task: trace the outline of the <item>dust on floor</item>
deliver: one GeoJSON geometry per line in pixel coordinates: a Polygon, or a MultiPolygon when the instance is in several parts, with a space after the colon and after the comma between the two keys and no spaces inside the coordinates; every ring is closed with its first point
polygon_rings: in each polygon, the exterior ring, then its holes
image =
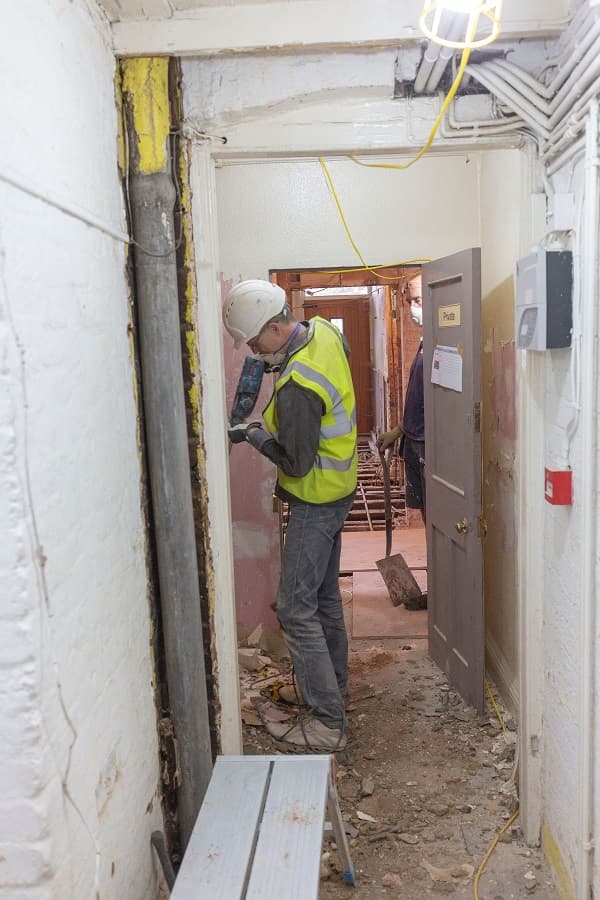
{"type": "MultiPolygon", "coordinates": [[[[350,846],[357,875],[354,889],[341,881],[338,855],[327,836],[324,840],[320,900],[390,898],[408,900],[453,895],[457,898],[474,898],[474,879],[490,843],[518,808],[513,780],[515,741],[514,725],[504,710],[505,734],[490,706],[483,718],[464,706],[427,654],[427,641],[382,640],[350,642],[349,744],[344,754],[338,754],[337,784],[343,816],[351,833],[350,846]]],[[[479,900],[519,900],[534,895],[545,900],[558,897],[540,849],[526,847],[516,819],[501,838],[481,877],[478,889],[479,900]]],[[[256,754],[277,752],[264,728],[244,724],[244,753],[256,754]]]]}

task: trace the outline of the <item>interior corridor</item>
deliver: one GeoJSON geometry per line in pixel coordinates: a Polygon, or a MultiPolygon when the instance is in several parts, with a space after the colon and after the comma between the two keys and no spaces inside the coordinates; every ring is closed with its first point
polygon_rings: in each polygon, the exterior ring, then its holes
{"type": "MultiPolygon", "coordinates": [[[[452,895],[465,900],[523,900],[534,892],[545,900],[559,898],[540,849],[526,846],[520,827],[512,821],[518,805],[515,783],[517,724],[501,702],[494,685],[490,685],[498,710],[497,715],[488,698],[483,716],[464,704],[427,653],[426,612],[409,612],[393,605],[380,584],[365,592],[363,579],[380,577],[374,563],[384,544],[383,533],[344,534],[340,585],[350,646],[348,717],[349,744],[344,752],[338,754],[337,777],[338,793],[357,875],[355,888],[343,884],[331,833],[326,830],[322,848],[320,898],[367,899],[390,897],[414,900],[452,895]],[[502,828],[506,828],[484,869],[479,871],[491,843],[502,828]],[[365,622],[372,635],[356,635],[365,622]]],[[[266,629],[258,629],[240,650],[244,754],[280,753],[253,709],[257,699],[272,721],[289,721],[299,710],[278,700],[278,686],[291,680],[290,665],[283,643],[266,629]]],[[[395,529],[392,552],[401,552],[412,566],[424,563],[424,529],[395,529]]]]}

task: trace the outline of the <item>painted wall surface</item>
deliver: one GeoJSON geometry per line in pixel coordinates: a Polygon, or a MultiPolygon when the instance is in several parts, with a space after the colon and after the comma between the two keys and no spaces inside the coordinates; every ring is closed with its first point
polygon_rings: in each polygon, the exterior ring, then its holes
{"type": "Polygon", "coordinates": [[[487,653],[488,663],[503,694],[515,709],[518,705],[518,622],[517,563],[517,481],[516,474],[517,429],[514,305],[514,268],[520,253],[520,213],[526,155],[516,149],[480,153],[482,244],[482,413],[483,503],[488,530],[484,546],[484,579],[487,653]]]}
{"type": "Polygon", "coordinates": [[[154,897],[156,888],[149,843],[151,830],[160,826],[156,726],[149,644],[150,632],[132,365],[128,334],[128,297],[123,243],[5,182],[9,176],[98,218],[109,228],[122,232],[125,222],[117,170],[114,65],[108,26],[85,0],[24,0],[5,9],[0,41],[0,116],[8,136],[0,145],[0,594],[3,600],[0,615],[0,897],[73,900],[96,897],[135,900],[154,897]]]}
{"type": "MultiPolygon", "coordinates": [[[[583,503],[584,498],[583,467],[582,409],[578,408],[581,360],[581,310],[588,299],[581,288],[585,268],[592,264],[581,244],[582,221],[580,212],[584,201],[584,166],[583,161],[560,172],[551,183],[557,194],[573,191],[572,222],[561,222],[561,227],[571,225],[572,237],[563,244],[574,249],[575,296],[573,347],[569,349],[547,351],[536,355],[540,358],[544,424],[543,439],[544,457],[540,460],[539,483],[543,492],[543,465],[562,469],[569,464],[573,473],[573,506],[555,506],[543,502],[544,578],[542,587],[544,627],[544,675],[545,687],[543,712],[544,726],[544,818],[571,881],[575,884],[581,833],[579,817],[581,791],[590,789],[581,783],[582,749],[585,738],[581,730],[584,642],[588,637],[583,627],[585,599],[582,582],[584,564],[583,503]]],[[[599,704],[596,690],[595,715],[596,748],[599,740],[598,722],[599,704]]],[[[597,680],[600,655],[597,632],[594,653],[597,680]]],[[[597,586],[600,555],[597,541],[594,551],[597,586]]],[[[598,408],[594,409],[596,449],[598,445],[598,408]]],[[[596,782],[594,799],[597,812],[600,794],[596,782]]],[[[596,867],[594,888],[599,890],[598,872],[596,867]]],[[[548,223],[549,232],[555,224],[550,216],[548,223]]],[[[596,522],[600,512],[596,495],[596,522]]]]}
{"type": "MultiPolygon", "coordinates": [[[[349,243],[318,159],[224,163],[217,171],[221,263],[224,276],[265,277],[270,268],[347,266],[361,265],[349,243]]],[[[372,264],[391,264],[418,257],[436,258],[477,243],[479,232],[477,173],[466,154],[425,159],[408,171],[363,168],[346,159],[331,160],[328,165],[351,232],[364,257],[372,264]]]]}
{"type": "MultiPolygon", "coordinates": [[[[268,278],[269,269],[357,265],[356,257],[347,240],[332,197],[317,159],[243,162],[219,166],[216,171],[220,259],[223,280],[233,283],[245,278],[268,278]]],[[[465,155],[423,161],[407,172],[363,169],[347,160],[333,160],[329,166],[345,213],[356,240],[367,260],[379,263],[392,263],[417,256],[436,257],[479,243],[477,170],[465,155]],[[398,209],[404,210],[399,224],[398,209]]],[[[236,600],[239,619],[246,627],[270,619],[269,605],[275,596],[279,570],[279,539],[276,519],[271,511],[271,492],[276,470],[248,446],[233,447],[230,460],[233,527],[236,562],[236,600]]],[[[230,339],[225,337],[225,363],[229,395],[232,399],[244,352],[232,356],[230,339]]]]}

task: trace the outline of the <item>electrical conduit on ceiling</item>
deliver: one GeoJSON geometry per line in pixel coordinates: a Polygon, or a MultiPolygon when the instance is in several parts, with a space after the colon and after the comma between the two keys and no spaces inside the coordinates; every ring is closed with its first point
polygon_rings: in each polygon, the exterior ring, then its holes
{"type": "MultiPolygon", "coordinates": [[[[451,47],[442,46],[437,60],[429,76],[425,89],[426,93],[431,93],[436,90],[450,60],[454,53],[454,49],[451,47]]],[[[461,21],[459,19],[454,21],[450,27],[447,37],[452,41],[457,41],[461,36],[463,28],[461,21]]]]}
{"type": "Polygon", "coordinates": [[[575,48],[567,58],[567,63],[557,74],[551,85],[547,87],[541,84],[530,74],[514,64],[498,60],[467,67],[469,74],[512,106],[514,110],[528,120],[538,133],[548,139],[555,126],[562,122],[565,112],[573,105],[574,97],[579,97],[600,75],[600,20],[596,19],[581,46],[575,48]]]}
{"type": "MultiPolygon", "coordinates": [[[[549,85],[544,85],[533,76],[515,64],[505,60],[496,60],[467,66],[465,73],[477,80],[493,94],[509,106],[522,122],[514,121],[515,131],[522,127],[523,122],[544,140],[543,156],[546,161],[576,141],[584,122],[573,117],[581,113],[597,90],[600,76],[600,19],[596,12],[592,17],[587,10],[584,15],[573,21],[568,43],[555,64],[559,69],[549,85]],[[571,111],[571,116],[564,118],[571,111]]],[[[475,129],[483,127],[481,123],[453,122],[449,119],[450,129],[460,129],[461,136],[476,135],[475,129]]],[[[489,120],[492,128],[499,127],[499,134],[509,130],[496,120],[489,120]]],[[[444,136],[454,135],[446,129],[444,136]]]]}

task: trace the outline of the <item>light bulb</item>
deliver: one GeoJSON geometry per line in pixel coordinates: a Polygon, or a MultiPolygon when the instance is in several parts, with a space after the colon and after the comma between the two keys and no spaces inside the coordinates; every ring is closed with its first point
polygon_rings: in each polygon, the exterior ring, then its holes
{"type": "Polygon", "coordinates": [[[500,20],[502,0],[426,0],[419,21],[419,25],[424,34],[435,43],[455,49],[459,49],[483,47],[495,40],[500,33],[500,20]],[[463,40],[450,40],[444,35],[448,33],[447,28],[441,28],[442,17],[446,24],[449,17],[457,15],[465,18],[465,36],[463,40]]]}

